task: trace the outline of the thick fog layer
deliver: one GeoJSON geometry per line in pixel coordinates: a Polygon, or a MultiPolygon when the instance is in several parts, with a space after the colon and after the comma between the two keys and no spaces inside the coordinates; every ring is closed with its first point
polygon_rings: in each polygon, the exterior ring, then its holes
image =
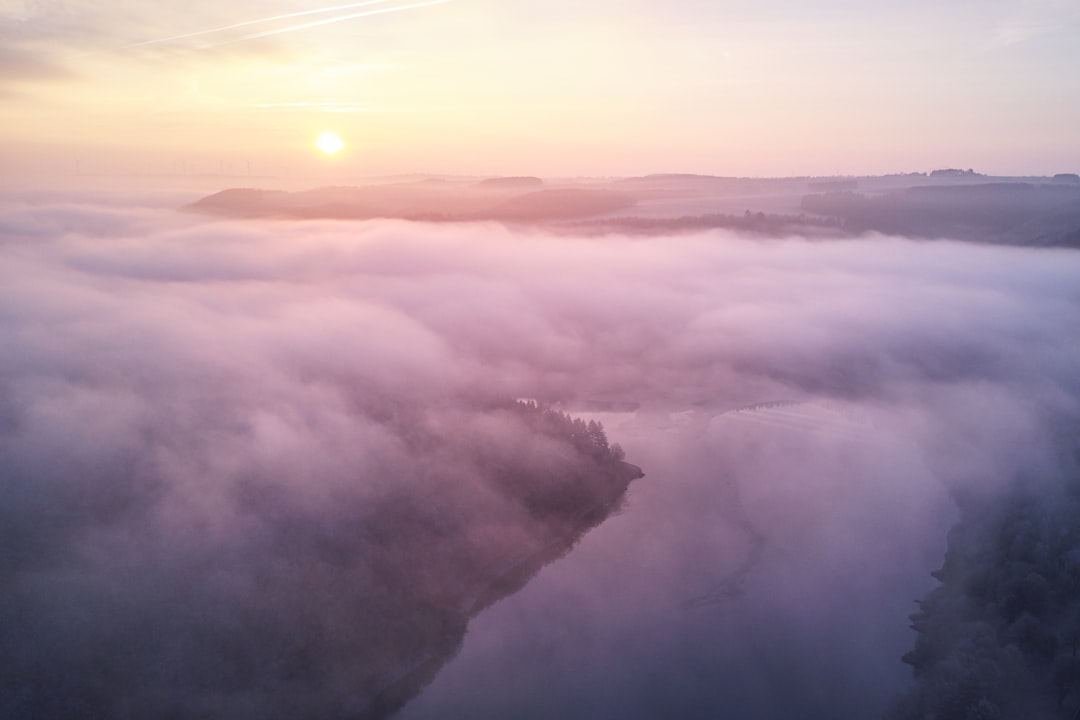
{"type": "MultiPolygon", "coordinates": [[[[402,716],[407,717],[862,717],[880,712],[911,674],[899,659],[914,641],[907,619],[941,562],[956,497],[994,495],[1018,482],[1054,482],[1063,431],[1080,413],[1080,255],[1073,251],[1004,248],[871,237],[843,241],[751,240],[720,232],[649,238],[553,236],[495,225],[430,225],[391,221],[212,221],[155,209],[124,210],[114,203],[49,205],[6,205],[0,218],[0,524],[4,662],[17,686],[65,690],[102,656],[143,652],[145,644],[183,650],[186,613],[223,632],[260,599],[322,629],[380,622],[335,601],[349,581],[327,573],[336,535],[371,522],[360,510],[432,473],[431,462],[453,466],[453,456],[415,454],[401,407],[452,437],[488,438],[530,454],[532,464],[557,462],[473,408],[490,398],[535,398],[599,420],[648,476],[635,485],[624,513],[596,529],[572,554],[478,619],[459,657],[402,716]],[[240,571],[245,562],[267,569],[269,581],[240,571]]],[[[262,689],[256,669],[234,718],[257,713],[262,689]]],[[[244,649],[214,647],[211,674],[244,649]]],[[[478,548],[507,541],[503,529],[471,539],[478,548]]],[[[160,658],[153,691],[168,687],[169,658],[160,658]]],[[[468,483],[469,465],[438,474],[468,483]]],[[[445,507],[447,515],[481,512],[470,507],[445,507]]],[[[258,634],[251,646],[282,648],[258,634]]],[[[348,685],[347,666],[330,682],[348,685]]],[[[196,707],[221,712],[211,697],[196,707]]],[[[476,507],[494,507],[480,491],[476,507]]]]}

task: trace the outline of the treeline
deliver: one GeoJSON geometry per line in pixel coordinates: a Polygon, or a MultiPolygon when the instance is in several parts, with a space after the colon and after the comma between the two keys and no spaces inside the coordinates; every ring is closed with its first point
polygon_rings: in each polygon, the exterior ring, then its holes
{"type": "Polygon", "coordinates": [[[833,192],[809,195],[800,202],[802,209],[838,223],[847,231],[854,233],[874,232],[924,238],[949,238],[974,241],[1029,245],[1080,246],[1080,188],[1066,184],[1037,184],[1012,182],[916,187],[875,195],[846,192],[833,192]]]}
{"type": "Polygon", "coordinates": [[[948,551],[943,567],[933,575],[942,583],[921,602],[919,611],[911,617],[917,636],[914,650],[902,659],[914,668],[915,687],[895,705],[891,720],[990,720],[999,719],[1062,720],[1080,717],[1080,484],[1074,460],[1065,489],[1059,493],[1016,492],[1004,500],[966,509],[963,520],[950,532],[948,551]]]}
{"type": "Polygon", "coordinates": [[[622,462],[625,458],[625,451],[616,443],[610,446],[602,424],[594,420],[586,421],[532,400],[516,400],[513,407],[533,428],[554,436],[565,438],[576,448],[600,460],[615,462],[622,462]]]}

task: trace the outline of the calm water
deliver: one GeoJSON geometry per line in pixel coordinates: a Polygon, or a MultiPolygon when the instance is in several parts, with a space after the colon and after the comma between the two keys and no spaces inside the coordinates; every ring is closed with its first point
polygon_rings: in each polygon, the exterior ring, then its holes
{"type": "Polygon", "coordinates": [[[873,416],[860,409],[800,405],[710,416],[700,413],[658,413],[603,417],[610,434],[648,474],[631,489],[627,509],[588,535],[570,555],[544,569],[524,590],[489,609],[472,623],[463,650],[399,716],[403,720],[492,717],[517,718],[794,717],[875,718],[911,674],[900,658],[914,640],[907,621],[916,599],[934,584],[928,573],[940,564],[951,510],[942,487],[923,466],[919,451],[904,438],[876,430],[873,416]]]}

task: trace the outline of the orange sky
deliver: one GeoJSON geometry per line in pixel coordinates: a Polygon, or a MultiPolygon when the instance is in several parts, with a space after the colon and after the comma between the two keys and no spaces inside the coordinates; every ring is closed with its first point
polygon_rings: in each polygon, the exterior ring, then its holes
{"type": "Polygon", "coordinates": [[[312,178],[422,172],[472,174],[621,175],[654,172],[696,172],[726,175],[782,175],[897,172],[956,166],[1003,174],[1077,172],[1080,157],[1080,3],[1076,0],[911,0],[876,9],[851,0],[817,2],[673,0],[669,2],[550,0],[542,5],[511,0],[385,0],[327,5],[294,0],[148,3],[135,0],[0,0],[0,22],[5,40],[0,51],[0,172],[7,178],[75,174],[212,174],[312,178]],[[336,130],[348,146],[331,159],[313,149],[323,130],[336,130]]]}

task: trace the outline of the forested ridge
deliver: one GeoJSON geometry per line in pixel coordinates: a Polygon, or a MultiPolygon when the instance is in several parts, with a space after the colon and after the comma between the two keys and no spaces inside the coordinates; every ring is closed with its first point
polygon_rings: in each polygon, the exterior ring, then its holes
{"type": "MultiPolygon", "coordinates": [[[[264,718],[331,717],[376,719],[388,716],[422,688],[461,646],[469,620],[489,604],[521,588],[540,568],[569,551],[582,536],[620,506],[630,482],[643,474],[608,441],[601,425],[534,404],[503,400],[423,403],[357,393],[353,423],[374,423],[393,452],[367,452],[365,465],[334,479],[317,473],[316,457],[289,468],[273,467],[223,480],[218,487],[229,523],[214,530],[203,508],[175,508],[166,495],[124,498],[127,514],[116,521],[124,534],[143,539],[111,554],[43,557],[36,549],[41,531],[29,525],[0,524],[0,536],[8,551],[0,561],[0,718],[264,718]],[[77,604],[61,602],[41,578],[86,576],[106,578],[85,587],[77,604]],[[153,525],[159,513],[185,514],[180,525],[185,541],[168,541],[168,532],[153,525]]],[[[94,537],[93,519],[73,514],[65,531],[75,538],[94,537]]]]}
{"type": "Polygon", "coordinates": [[[1080,717],[1080,473],[1076,450],[1065,460],[1060,481],[1019,488],[994,501],[967,501],[961,520],[948,535],[948,551],[942,568],[933,574],[942,584],[929,593],[911,618],[917,635],[914,649],[902,658],[913,667],[916,682],[912,691],[894,706],[893,720],[994,720],[999,719],[1062,720],[1080,717]]]}

